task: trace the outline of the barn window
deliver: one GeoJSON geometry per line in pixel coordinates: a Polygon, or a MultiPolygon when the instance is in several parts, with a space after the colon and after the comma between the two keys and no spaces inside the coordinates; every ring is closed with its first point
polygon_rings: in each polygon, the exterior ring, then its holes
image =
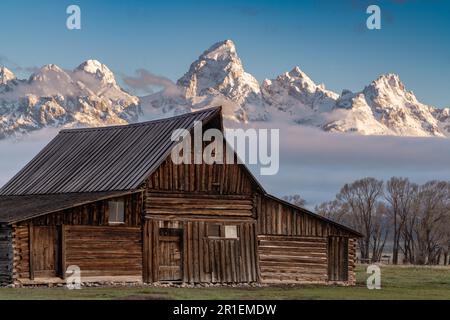
{"type": "Polygon", "coordinates": [[[225,228],[225,238],[232,239],[236,239],[237,237],[237,226],[235,225],[226,225],[225,228]]]}
{"type": "Polygon", "coordinates": [[[221,225],[219,224],[209,224],[208,227],[208,232],[207,230],[208,237],[220,237],[221,235],[221,225]]]}
{"type": "Polygon", "coordinates": [[[125,222],[124,207],[124,202],[125,201],[122,200],[118,201],[110,201],[108,202],[109,216],[109,223],[112,224],[120,224],[125,222]]]}

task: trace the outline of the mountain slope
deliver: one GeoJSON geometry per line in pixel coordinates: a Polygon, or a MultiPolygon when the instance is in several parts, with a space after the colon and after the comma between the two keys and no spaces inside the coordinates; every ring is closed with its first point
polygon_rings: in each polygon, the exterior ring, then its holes
{"type": "Polygon", "coordinates": [[[335,110],[341,110],[341,115],[339,119],[330,122],[324,125],[325,130],[346,132],[353,131],[371,135],[376,134],[389,134],[403,136],[436,136],[445,137],[450,133],[442,125],[441,121],[435,116],[436,112],[439,113],[438,109],[423,104],[418,101],[413,92],[407,90],[397,75],[393,74],[387,74],[381,76],[366,87],[361,92],[353,93],[346,91],[339,98],[336,103],[335,110]]]}
{"type": "Polygon", "coordinates": [[[265,79],[260,86],[255,78],[245,71],[234,44],[230,39],[215,44],[192,63],[188,72],[176,82],[180,92],[175,96],[169,96],[162,92],[146,97],[142,101],[149,113],[161,115],[184,112],[201,108],[214,104],[220,104],[225,107],[226,119],[239,122],[256,121],[269,121],[280,118],[292,124],[315,126],[327,131],[338,132],[348,132],[365,135],[432,136],[443,137],[450,136],[450,124],[449,109],[439,109],[420,103],[412,92],[408,91],[397,75],[393,74],[382,75],[361,91],[353,93],[345,89],[341,95],[326,89],[323,84],[317,85],[298,66],[272,80],[265,79]]]}
{"type": "Polygon", "coordinates": [[[19,79],[5,67],[0,67],[0,138],[24,133],[46,127],[100,126],[112,124],[121,124],[160,117],[164,117],[197,110],[214,105],[222,105],[226,125],[258,121],[279,126],[302,125],[317,127],[325,131],[373,135],[421,136],[450,137],[450,108],[440,109],[421,103],[412,92],[407,90],[397,74],[383,74],[359,92],[343,91],[340,95],[315,82],[297,66],[273,79],[266,79],[260,84],[250,73],[246,72],[232,40],[225,40],[215,44],[201,54],[191,65],[189,69],[170,89],[140,98],[127,93],[119,86],[114,75],[107,66],[95,60],[87,60],[72,71],[64,70],[53,64],[45,65],[26,80],[19,79]],[[146,110],[143,118],[141,110],[146,110]]]}
{"type": "Polygon", "coordinates": [[[30,76],[28,80],[18,80],[10,71],[5,68],[0,69],[0,138],[28,132],[49,126],[64,126],[68,127],[79,126],[99,126],[113,124],[125,124],[132,121],[137,121],[140,110],[139,99],[125,92],[117,85],[113,74],[106,66],[95,60],[88,60],[72,71],[66,71],[53,64],[46,65],[30,76]]]}

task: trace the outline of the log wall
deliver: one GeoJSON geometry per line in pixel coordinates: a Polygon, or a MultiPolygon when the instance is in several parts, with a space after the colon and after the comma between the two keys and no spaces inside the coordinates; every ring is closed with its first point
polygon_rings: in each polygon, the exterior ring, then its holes
{"type": "Polygon", "coordinates": [[[237,216],[242,217],[256,217],[256,212],[253,204],[254,202],[253,197],[249,195],[223,195],[219,196],[207,194],[183,193],[173,193],[151,192],[146,196],[145,209],[147,214],[154,215],[204,216],[229,217],[237,216]]]}
{"type": "Polygon", "coordinates": [[[286,243],[291,241],[292,246],[296,244],[296,239],[310,239],[308,243],[317,242],[313,251],[311,246],[305,251],[301,242],[306,240],[300,241],[294,252],[302,257],[301,261],[314,261],[314,268],[306,268],[297,262],[299,270],[298,276],[294,276],[295,268],[291,270],[291,275],[287,276],[280,275],[276,276],[277,269],[267,267],[267,263],[276,261],[283,265],[283,261],[291,259],[291,263],[297,258],[279,257],[277,245],[258,250],[261,267],[261,277],[267,282],[273,281],[308,282],[323,282],[328,281],[354,284],[356,280],[355,273],[356,239],[354,234],[342,228],[275,199],[259,194],[256,198],[257,223],[260,246],[262,242],[267,244],[267,240],[277,236],[284,241],[279,243],[280,248],[284,248],[286,243]],[[329,244],[330,238],[343,239],[336,242],[348,244],[342,250],[329,244]],[[347,259],[348,264],[345,268],[344,258],[347,259]],[[330,257],[338,259],[331,263],[330,257]],[[348,272],[346,277],[343,272],[348,272]]]}
{"type": "Polygon", "coordinates": [[[3,227],[0,227],[0,285],[6,285],[11,283],[13,279],[13,245],[12,247],[13,232],[12,228],[7,226],[3,227]]]}
{"type": "Polygon", "coordinates": [[[322,237],[277,236],[258,235],[259,250],[258,251],[262,282],[273,283],[283,282],[290,283],[323,282],[327,282],[327,239],[322,237]]]}

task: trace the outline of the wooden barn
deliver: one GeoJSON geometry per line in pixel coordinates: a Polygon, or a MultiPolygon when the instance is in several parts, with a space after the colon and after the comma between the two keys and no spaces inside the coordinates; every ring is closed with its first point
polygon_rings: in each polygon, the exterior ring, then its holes
{"type": "Polygon", "coordinates": [[[63,130],[29,163],[0,189],[0,280],[2,284],[32,284],[64,282],[68,266],[79,266],[83,282],[125,281],[131,282],[238,283],[332,283],[355,284],[354,268],[356,239],[360,234],[349,228],[267,194],[244,164],[173,164],[170,154],[176,143],[171,140],[172,131],[181,128],[192,130],[196,121],[202,121],[204,130],[215,128],[223,131],[221,108],[214,108],[165,119],[128,125],[96,128],[63,130]]]}

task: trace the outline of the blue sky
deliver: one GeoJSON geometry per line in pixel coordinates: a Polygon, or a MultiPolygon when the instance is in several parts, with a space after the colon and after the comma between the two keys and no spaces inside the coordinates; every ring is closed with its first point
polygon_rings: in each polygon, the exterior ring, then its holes
{"type": "Polygon", "coordinates": [[[0,63],[14,69],[39,66],[52,62],[66,68],[73,68],[86,59],[95,58],[106,64],[119,75],[129,75],[139,68],[144,68],[155,74],[166,76],[174,80],[181,76],[202,51],[219,40],[233,39],[246,69],[260,80],[271,78],[298,65],[317,82],[323,82],[329,88],[338,92],[345,88],[358,91],[381,73],[397,72],[408,88],[414,91],[421,101],[441,107],[450,106],[450,1],[431,0],[427,1],[390,0],[382,1],[349,0],[343,1],[191,1],[187,0],[158,2],[133,0],[85,1],[66,0],[44,1],[2,0],[0,4],[1,17],[0,22],[0,63]],[[382,11],[382,30],[370,31],[365,28],[366,15],[365,10],[368,4],[378,4],[382,11]],[[82,15],[82,30],[66,30],[66,7],[71,4],[80,5],[82,15]]]}

